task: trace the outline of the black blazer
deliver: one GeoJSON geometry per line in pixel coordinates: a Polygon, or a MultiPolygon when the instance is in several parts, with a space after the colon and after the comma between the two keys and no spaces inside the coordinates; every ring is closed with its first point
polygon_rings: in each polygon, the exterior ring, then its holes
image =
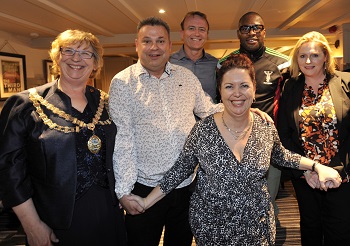
{"type": "MultiPolygon", "coordinates": [[[[76,154],[74,134],[67,134],[49,129],[38,116],[33,105],[28,96],[29,92],[24,91],[9,98],[6,102],[0,116],[0,192],[5,207],[11,207],[21,204],[31,197],[41,219],[51,227],[55,229],[64,229],[70,226],[75,201],[77,172],[76,154]]],[[[50,103],[71,114],[71,103],[69,97],[57,89],[57,81],[37,87],[37,92],[50,103]]],[[[106,133],[106,164],[110,190],[113,201],[117,204],[114,188],[115,183],[112,160],[116,130],[116,125],[112,124],[103,126],[106,133]]],[[[87,86],[85,95],[93,112],[97,110],[100,98],[100,91],[92,87],[87,86]]],[[[51,120],[63,126],[73,126],[72,124],[47,111],[42,107],[51,120]]],[[[100,120],[105,120],[109,117],[105,108],[100,120]]]]}
{"type": "MultiPolygon", "coordinates": [[[[285,84],[283,89],[279,107],[277,127],[281,141],[285,148],[293,151],[305,156],[300,139],[300,131],[298,123],[300,119],[299,112],[305,81],[305,77],[301,75],[296,79],[289,79],[285,84]]],[[[338,125],[339,133],[340,146],[338,154],[332,159],[330,165],[339,171],[340,171],[343,177],[345,176],[344,167],[350,170],[349,162],[350,150],[350,92],[349,88],[350,84],[350,73],[338,72],[337,70],[336,73],[329,81],[329,87],[336,113],[338,125]]],[[[285,169],[285,173],[293,178],[300,178],[303,172],[299,170],[285,169]]]]}

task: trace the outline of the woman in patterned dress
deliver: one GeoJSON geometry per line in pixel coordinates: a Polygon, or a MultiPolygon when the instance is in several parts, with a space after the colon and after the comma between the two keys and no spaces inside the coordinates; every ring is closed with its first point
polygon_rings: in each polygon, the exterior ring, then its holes
{"type": "Polygon", "coordinates": [[[266,176],[270,162],[289,167],[318,171],[322,187],[325,191],[330,187],[337,187],[340,183],[340,178],[337,171],[319,164],[284,149],[280,142],[274,125],[263,122],[254,114],[249,111],[255,95],[255,75],[252,63],[245,55],[240,54],[232,56],[224,62],[218,72],[218,86],[224,106],[224,111],[210,116],[199,122],[194,126],[176,163],[167,173],[156,188],[144,199],[133,197],[146,209],[162,198],[179,184],[184,179],[190,175],[199,162],[196,188],[191,198],[190,209],[189,213],[191,228],[198,246],[261,245],[274,245],[275,239],[275,224],[273,210],[267,186],[266,176]],[[328,179],[329,183],[325,184],[328,179]]]}
{"type": "Polygon", "coordinates": [[[331,49],[325,37],[317,32],[309,32],[299,39],[291,54],[291,79],[287,81],[284,87],[281,99],[277,126],[281,141],[286,148],[323,164],[338,169],[344,181],[339,188],[327,193],[319,190],[308,187],[306,180],[310,179],[318,174],[308,172],[304,173],[297,170],[285,170],[286,174],[292,177],[292,181],[299,205],[301,236],[302,245],[350,245],[350,228],[349,224],[350,218],[349,206],[350,202],[350,185],[348,179],[350,148],[350,74],[336,71],[331,49]]]}

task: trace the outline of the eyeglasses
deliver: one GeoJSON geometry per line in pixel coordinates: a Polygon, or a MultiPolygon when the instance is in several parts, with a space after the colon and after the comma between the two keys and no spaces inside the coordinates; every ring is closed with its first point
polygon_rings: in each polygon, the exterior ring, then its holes
{"type": "Polygon", "coordinates": [[[239,27],[239,31],[243,34],[249,34],[252,29],[254,33],[259,33],[264,30],[264,25],[252,25],[250,26],[244,25],[239,27]]]}
{"type": "Polygon", "coordinates": [[[79,55],[82,59],[91,59],[94,55],[94,53],[88,51],[82,50],[76,50],[72,48],[62,48],[61,46],[60,50],[61,54],[68,56],[73,56],[77,51],[79,55]]]}

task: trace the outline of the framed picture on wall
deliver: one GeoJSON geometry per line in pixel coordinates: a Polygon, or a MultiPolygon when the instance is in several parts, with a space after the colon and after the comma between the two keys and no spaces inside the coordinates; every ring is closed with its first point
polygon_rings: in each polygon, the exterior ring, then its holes
{"type": "Polygon", "coordinates": [[[46,83],[47,83],[51,82],[55,80],[55,76],[51,73],[52,65],[53,67],[53,62],[50,60],[44,60],[43,64],[44,66],[44,74],[46,79],[46,83]]]}
{"type": "Polygon", "coordinates": [[[0,52],[0,99],[4,100],[5,99],[21,91],[25,90],[26,82],[26,72],[25,57],[24,55],[14,54],[10,53],[0,52]]]}

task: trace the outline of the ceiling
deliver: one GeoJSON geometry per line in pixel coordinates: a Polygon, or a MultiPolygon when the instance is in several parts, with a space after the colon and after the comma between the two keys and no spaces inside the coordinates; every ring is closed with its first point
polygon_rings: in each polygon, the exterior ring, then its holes
{"type": "Polygon", "coordinates": [[[239,43],[236,34],[237,24],[241,15],[249,11],[256,11],[263,17],[267,31],[265,45],[287,54],[300,36],[309,31],[316,30],[326,35],[332,46],[342,32],[342,24],[350,22],[350,4],[348,0],[0,0],[0,37],[18,41],[33,48],[44,49],[49,49],[51,41],[61,32],[67,29],[80,29],[89,31],[98,36],[105,49],[105,55],[129,56],[136,57],[134,42],[136,35],[136,28],[138,21],[151,16],[159,16],[168,23],[171,29],[171,38],[173,42],[173,52],[181,47],[181,38],[179,34],[181,20],[188,11],[197,10],[206,13],[210,24],[209,39],[206,46],[206,51],[219,58],[239,47],[239,43]],[[328,29],[334,25],[338,29],[332,33],[328,29]],[[159,9],[167,11],[163,14],[158,13],[159,9]]]}

